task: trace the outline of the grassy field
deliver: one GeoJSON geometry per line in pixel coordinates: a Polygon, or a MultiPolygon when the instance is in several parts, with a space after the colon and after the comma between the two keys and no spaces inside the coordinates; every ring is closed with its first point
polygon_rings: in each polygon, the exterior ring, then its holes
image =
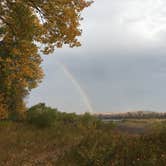
{"type": "Polygon", "coordinates": [[[18,166],[19,165],[48,165],[54,163],[57,159],[58,156],[62,154],[64,150],[69,148],[75,144],[77,139],[79,139],[79,135],[81,136],[79,132],[80,131],[74,131],[74,128],[71,128],[71,126],[57,126],[52,128],[40,129],[37,128],[33,126],[26,124],[11,122],[1,122],[0,125],[0,165],[18,166]]]}
{"type": "Polygon", "coordinates": [[[0,122],[0,165],[3,166],[51,166],[78,166],[76,165],[85,166],[115,166],[125,166],[129,165],[148,166],[165,166],[166,162],[166,131],[163,127],[165,123],[161,121],[153,119],[154,120],[127,120],[114,123],[115,124],[98,122],[85,124],[84,122],[70,123],[66,124],[64,121],[60,121],[53,126],[48,128],[43,128],[41,129],[29,124],[21,122],[22,123],[5,121],[0,122]]]}
{"type": "Polygon", "coordinates": [[[138,135],[143,134],[149,133],[154,131],[155,130],[156,130],[162,126],[162,125],[166,120],[156,119],[128,119],[130,120],[125,120],[114,122],[116,127],[114,128],[121,133],[134,134],[138,135]]]}

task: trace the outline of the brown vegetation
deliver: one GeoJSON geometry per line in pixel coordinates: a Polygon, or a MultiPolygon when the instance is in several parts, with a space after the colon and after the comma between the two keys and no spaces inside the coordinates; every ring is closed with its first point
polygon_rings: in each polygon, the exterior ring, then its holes
{"type": "Polygon", "coordinates": [[[16,166],[20,165],[43,166],[47,165],[54,166],[56,165],[61,166],[103,166],[129,166],[127,165],[136,166],[165,166],[166,162],[166,123],[163,121],[154,121],[144,120],[117,122],[116,123],[110,122],[105,123],[88,114],[80,115],[80,116],[73,114],[61,113],[42,104],[31,107],[30,111],[29,120],[17,123],[9,121],[0,121],[0,165],[5,166],[16,166]],[[124,127],[133,125],[135,127],[140,124],[143,126],[143,122],[145,129],[149,132],[142,133],[122,132],[117,128],[119,124],[124,127]],[[47,121],[52,113],[55,113],[51,123],[47,121]],[[46,116],[45,123],[41,123],[40,118],[43,122],[43,118],[42,114],[46,116]]]}

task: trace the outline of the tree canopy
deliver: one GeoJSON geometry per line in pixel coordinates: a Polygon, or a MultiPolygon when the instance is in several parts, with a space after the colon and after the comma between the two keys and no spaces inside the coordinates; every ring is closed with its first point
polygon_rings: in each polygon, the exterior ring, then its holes
{"type": "Polygon", "coordinates": [[[0,111],[4,118],[10,114],[24,111],[25,109],[24,99],[30,91],[31,89],[36,87],[43,77],[43,72],[41,66],[42,59],[40,53],[48,54],[53,52],[55,48],[61,48],[64,44],[70,47],[80,46],[80,41],[79,43],[78,38],[81,34],[81,30],[79,26],[82,19],[81,12],[93,2],[82,0],[1,0],[0,5],[0,111]]]}

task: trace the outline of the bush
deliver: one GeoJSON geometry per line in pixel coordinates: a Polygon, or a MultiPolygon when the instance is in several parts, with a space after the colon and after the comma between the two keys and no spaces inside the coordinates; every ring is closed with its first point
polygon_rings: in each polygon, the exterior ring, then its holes
{"type": "Polygon", "coordinates": [[[94,130],[90,133],[84,134],[84,136],[79,140],[77,144],[73,146],[69,149],[65,151],[64,155],[60,156],[57,164],[61,165],[65,165],[66,163],[70,163],[70,166],[92,166],[90,165],[97,166],[166,166],[166,142],[165,140],[166,132],[162,131],[156,135],[155,134],[149,135],[138,136],[124,135],[117,135],[110,132],[104,132],[101,130],[94,130]]]}
{"type": "Polygon", "coordinates": [[[83,166],[105,166],[110,165],[112,159],[111,156],[113,156],[114,151],[114,144],[112,141],[112,137],[111,133],[102,133],[102,131],[93,130],[91,133],[86,134],[79,142],[76,146],[71,147],[69,151],[66,151],[66,152],[62,158],[58,161],[61,165],[66,165],[64,164],[68,162],[73,166],[78,166],[76,165],[83,166]]]}
{"type": "Polygon", "coordinates": [[[49,107],[46,107],[44,103],[39,103],[41,104],[38,104],[30,108],[27,112],[27,121],[32,124],[40,128],[49,127],[55,124],[56,119],[57,115],[57,109],[53,109],[49,107]]]}
{"type": "Polygon", "coordinates": [[[83,115],[80,115],[80,125],[81,123],[84,127],[88,128],[92,128],[95,129],[96,128],[100,128],[102,124],[103,124],[101,120],[98,119],[94,116],[88,113],[84,113],[83,115]]]}
{"type": "Polygon", "coordinates": [[[26,117],[26,112],[20,112],[22,111],[18,112],[14,112],[14,111],[10,113],[9,113],[7,121],[8,120],[9,120],[17,122],[21,122],[25,121],[26,117]]]}

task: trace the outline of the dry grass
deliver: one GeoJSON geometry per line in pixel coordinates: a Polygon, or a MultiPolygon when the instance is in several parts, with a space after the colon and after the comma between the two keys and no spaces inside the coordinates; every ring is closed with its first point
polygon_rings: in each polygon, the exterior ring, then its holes
{"type": "Polygon", "coordinates": [[[41,129],[37,129],[36,127],[26,124],[10,122],[1,122],[0,125],[0,165],[3,166],[8,166],[29,165],[27,166],[34,165],[52,165],[56,160],[58,156],[63,154],[64,149],[69,148],[70,146],[75,144],[75,142],[79,137],[79,132],[77,132],[73,130],[73,133],[69,126],[58,127],[58,126],[51,128],[41,129]]]}
{"type": "Polygon", "coordinates": [[[165,120],[155,119],[139,119],[141,120],[135,119],[129,119],[131,120],[126,120],[118,122],[116,125],[116,130],[122,132],[120,133],[134,134],[138,135],[142,134],[149,133],[155,130],[160,126],[161,126],[164,121],[165,123],[165,120]]]}
{"type": "MultiPolygon", "coordinates": [[[[0,166],[54,166],[58,165],[57,162],[62,157],[62,160],[66,159],[66,163],[68,166],[68,158],[63,157],[69,151],[72,155],[73,147],[77,152],[83,150],[89,152],[95,152],[93,155],[90,153],[94,158],[104,155],[103,153],[98,153],[100,152],[96,144],[99,144],[100,150],[105,152],[111,148],[114,149],[115,156],[115,161],[120,161],[126,152],[126,148],[128,148],[127,152],[128,152],[130,156],[130,149],[134,149],[133,145],[137,147],[141,154],[145,152],[150,150],[152,144],[150,144],[145,138],[145,142],[148,146],[144,146],[144,142],[141,142],[134,135],[133,132],[135,130],[137,134],[140,134],[138,128],[141,127],[146,130],[153,125],[156,129],[160,127],[161,122],[157,121],[132,121],[117,122],[119,123],[115,129],[123,132],[124,134],[124,129],[128,130],[130,135],[126,136],[126,137],[122,134],[112,130],[112,125],[109,126],[108,124],[102,126],[98,129],[92,128],[88,126],[80,125],[76,126],[71,124],[65,125],[59,121],[55,126],[48,128],[40,129],[26,123],[19,123],[6,121],[0,122],[0,166]],[[129,131],[129,129],[129,128],[133,128],[133,130],[129,131]],[[122,129],[123,130],[119,130],[121,125],[122,129]],[[136,139],[136,146],[134,143],[136,139]],[[89,140],[89,145],[87,141],[87,140],[89,140]],[[93,145],[91,150],[91,144],[93,145]],[[80,145],[83,147],[80,149],[80,145]],[[95,132],[97,135],[96,137],[95,132]],[[116,150],[115,145],[117,148],[116,150]]],[[[159,139],[160,137],[156,136],[157,140],[152,140],[157,148],[158,146],[158,141],[162,143],[160,147],[164,147],[162,145],[165,140],[159,139]]],[[[156,155],[156,151],[154,148],[154,155],[156,155]]],[[[131,157],[133,154],[133,150],[132,150],[131,157]]],[[[137,150],[134,154],[137,155],[137,150]]],[[[129,155],[127,160],[130,159],[129,155]]],[[[62,166],[66,166],[64,163],[62,166]]]]}

